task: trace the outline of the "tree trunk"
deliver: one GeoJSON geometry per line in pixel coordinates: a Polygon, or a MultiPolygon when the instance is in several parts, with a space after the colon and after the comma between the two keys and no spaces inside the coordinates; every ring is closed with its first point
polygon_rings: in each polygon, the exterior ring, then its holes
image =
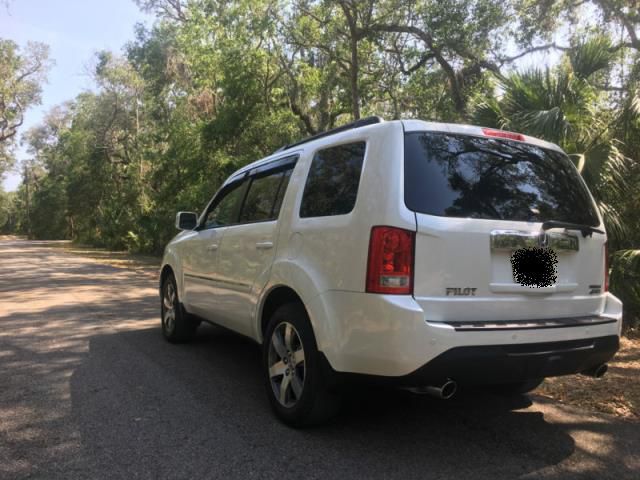
{"type": "Polygon", "coordinates": [[[358,40],[354,24],[354,27],[351,31],[351,60],[350,79],[351,87],[352,109],[353,121],[360,119],[360,110],[359,77],[358,47],[358,40]]]}

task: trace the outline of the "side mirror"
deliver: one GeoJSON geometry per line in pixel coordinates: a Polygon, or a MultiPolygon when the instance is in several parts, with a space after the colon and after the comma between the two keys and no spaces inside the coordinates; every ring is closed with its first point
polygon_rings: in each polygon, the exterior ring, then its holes
{"type": "Polygon", "coordinates": [[[193,212],[187,212],[181,211],[176,214],[176,218],[175,225],[177,229],[182,230],[193,230],[197,225],[197,214],[193,212]]]}

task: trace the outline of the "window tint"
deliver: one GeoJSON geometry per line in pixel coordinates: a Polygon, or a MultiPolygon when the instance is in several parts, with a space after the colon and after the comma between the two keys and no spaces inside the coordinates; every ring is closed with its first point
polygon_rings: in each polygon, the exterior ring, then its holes
{"type": "Polygon", "coordinates": [[[364,141],[351,144],[338,146],[318,151],[313,158],[305,187],[300,210],[300,217],[310,217],[340,215],[350,213],[355,205],[366,145],[364,141]]]}
{"type": "Polygon", "coordinates": [[[216,200],[207,214],[204,225],[204,229],[209,228],[224,226],[236,223],[239,207],[246,191],[247,181],[243,181],[230,186],[227,190],[222,192],[220,198],[216,200]]]}
{"type": "Polygon", "coordinates": [[[272,220],[277,218],[284,193],[291,173],[291,169],[288,170],[255,177],[252,179],[246,199],[244,203],[240,217],[240,222],[245,223],[272,220]]]}
{"type": "Polygon", "coordinates": [[[565,154],[520,142],[462,135],[431,132],[417,132],[405,134],[405,202],[408,208],[415,211],[432,215],[536,222],[548,220],[555,220],[597,226],[599,222],[593,203],[576,169],[565,154]]]}

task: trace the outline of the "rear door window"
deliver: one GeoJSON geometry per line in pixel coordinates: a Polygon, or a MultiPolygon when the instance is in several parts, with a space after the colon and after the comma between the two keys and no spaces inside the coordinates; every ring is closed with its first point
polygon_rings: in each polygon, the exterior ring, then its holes
{"type": "Polygon", "coordinates": [[[305,186],[300,211],[300,217],[318,217],[348,214],[352,211],[356,201],[366,146],[366,142],[357,142],[320,150],[314,155],[305,186]]]}
{"type": "Polygon", "coordinates": [[[240,223],[245,223],[274,220],[278,216],[282,198],[278,193],[285,190],[292,170],[288,170],[261,176],[253,178],[243,206],[240,218],[240,223]]]}
{"type": "Polygon", "coordinates": [[[408,208],[416,212],[441,216],[536,222],[554,220],[597,226],[600,222],[586,187],[577,170],[565,154],[520,142],[499,139],[435,132],[412,132],[405,135],[405,202],[408,208]]]}
{"type": "Polygon", "coordinates": [[[239,223],[249,223],[274,220],[278,218],[283,199],[294,167],[298,157],[293,155],[258,168],[250,174],[250,185],[240,213],[239,223]]]}

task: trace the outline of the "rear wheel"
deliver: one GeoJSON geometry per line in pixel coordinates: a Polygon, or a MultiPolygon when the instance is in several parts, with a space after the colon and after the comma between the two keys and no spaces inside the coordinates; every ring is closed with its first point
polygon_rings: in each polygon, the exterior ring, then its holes
{"type": "Polygon", "coordinates": [[[177,343],[186,342],[192,339],[195,335],[199,322],[192,317],[185,311],[180,302],[178,296],[176,283],[174,275],[171,273],[166,276],[161,289],[162,294],[161,303],[161,321],[163,337],[172,343],[177,343]]]}
{"type": "Polygon", "coordinates": [[[512,395],[525,394],[530,392],[534,390],[540,386],[543,382],[545,378],[539,378],[537,379],[533,379],[520,382],[510,383],[497,385],[490,387],[494,392],[505,395],[512,395]]]}
{"type": "Polygon", "coordinates": [[[278,418],[290,426],[299,427],[323,423],[336,413],[339,407],[339,396],[328,390],[325,375],[322,369],[315,339],[306,311],[301,304],[291,303],[279,307],[272,316],[266,330],[263,345],[263,370],[267,395],[274,411],[278,418]]]}

